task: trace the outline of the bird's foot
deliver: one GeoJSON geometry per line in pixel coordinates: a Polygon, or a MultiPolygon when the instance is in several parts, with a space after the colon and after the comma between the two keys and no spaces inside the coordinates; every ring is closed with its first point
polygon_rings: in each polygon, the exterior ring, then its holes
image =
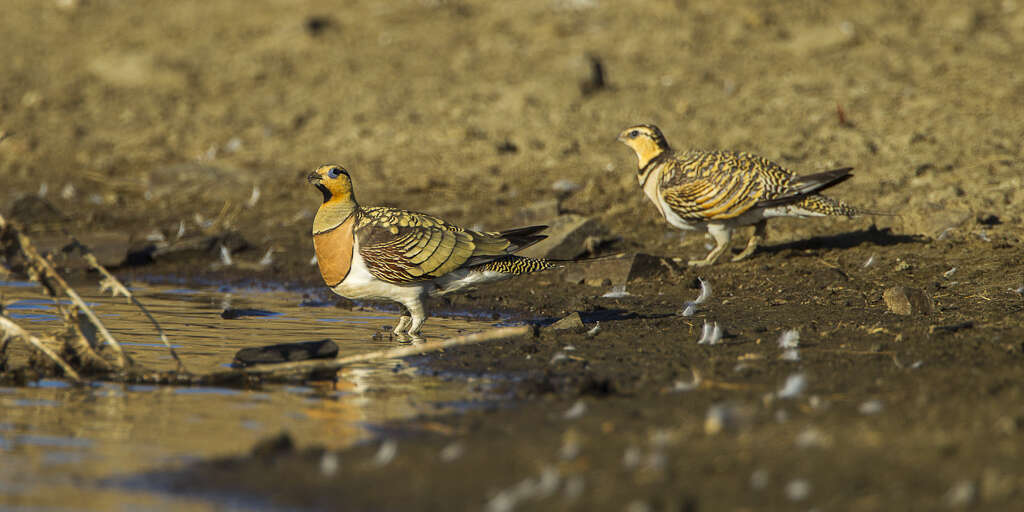
{"type": "Polygon", "coordinates": [[[757,245],[748,246],[741,252],[735,256],[731,258],[731,262],[738,262],[746,259],[752,255],[756,251],[757,245]]]}
{"type": "Polygon", "coordinates": [[[397,324],[394,328],[392,332],[397,337],[407,334],[409,327],[411,323],[411,316],[401,316],[397,324]]]}

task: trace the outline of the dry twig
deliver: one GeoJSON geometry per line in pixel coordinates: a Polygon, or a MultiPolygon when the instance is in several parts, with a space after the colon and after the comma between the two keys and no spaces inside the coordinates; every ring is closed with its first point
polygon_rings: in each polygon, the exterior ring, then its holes
{"type": "Polygon", "coordinates": [[[531,330],[529,326],[497,328],[484,332],[450,338],[446,340],[425,343],[404,347],[376,351],[328,360],[315,360],[274,364],[260,364],[247,367],[236,370],[244,373],[274,376],[282,376],[296,373],[333,370],[337,370],[347,365],[379,359],[399,358],[414,355],[442,350],[453,347],[497,340],[517,338],[528,334],[531,330]]]}
{"type": "Polygon", "coordinates": [[[100,284],[101,292],[110,291],[114,297],[121,295],[125,297],[140,310],[150,321],[159,334],[160,338],[178,365],[178,371],[189,373],[187,369],[169,341],[165,333],[157,321],[129,289],[125,286],[103,266],[97,260],[89,248],[82,244],[78,240],[74,240],[74,246],[80,250],[87,263],[99,272],[104,277],[100,284]]]}
{"type": "Polygon", "coordinates": [[[63,369],[66,375],[76,382],[81,382],[81,378],[75,370],[56,353],[39,339],[26,331],[4,315],[0,315],[0,331],[2,331],[2,338],[6,339],[9,335],[23,339],[35,348],[47,356],[63,369]]]}
{"type": "Polygon", "coordinates": [[[10,229],[17,238],[20,251],[29,262],[32,277],[43,285],[44,289],[55,298],[54,283],[71,300],[96,328],[105,341],[113,350],[115,357],[115,366],[119,368],[125,368],[127,358],[122,348],[91,309],[77,293],[56,271],[50,263],[38,253],[27,236],[16,226],[9,222],[0,214],[0,228],[10,229]]]}

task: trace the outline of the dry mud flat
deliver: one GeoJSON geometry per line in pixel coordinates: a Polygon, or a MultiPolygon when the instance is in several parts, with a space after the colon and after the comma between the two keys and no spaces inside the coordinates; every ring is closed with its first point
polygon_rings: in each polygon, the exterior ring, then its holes
{"type": "Polygon", "coordinates": [[[174,490],[248,494],[283,505],[334,508],[731,510],[773,508],[862,509],[1013,508],[1024,494],[1022,368],[1024,162],[1024,82],[1019,61],[1024,45],[1024,7],[1012,2],[761,4],[535,1],[511,3],[400,2],[306,3],[30,2],[7,2],[0,23],[9,57],[0,63],[0,209],[33,224],[34,234],[99,233],[121,247],[183,235],[196,243],[150,266],[127,268],[123,275],[231,276],[316,285],[307,230],[318,198],[300,179],[324,160],[337,160],[351,169],[360,201],[427,211],[458,223],[500,229],[572,212],[596,220],[612,237],[600,251],[691,257],[704,253],[701,237],[680,238],[659,220],[636,186],[628,150],[611,142],[618,129],[638,121],[655,121],[679,147],[742,149],[760,153],[802,173],[851,164],[857,176],[833,193],[855,204],[901,213],[901,218],[775,223],[767,246],[749,261],[698,271],[674,267],[625,283],[627,296],[608,298],[603,275],[580,280],[573,269],[533,276],[433,305],[436,311],[513,311],[529,321],[580,313],[583,329],[542,329],[532,339],[458,351],[421,361],[422,369],[460,378],[484,373],[506,375],[514,406],[407,425],[376,443],[331,456],[271,444],[249,459],[208,462],[167,478],[174,490]],[[899,285],[930,301],[907,300],[911,315],[891,312],[884,292],[899,285]],[[697,276],[712,284],[714,295],[689,318],[675,313],[697,294],[697,276]],[[720,345],[697,345],[705,320],[725,331],[720,345]],[[210,270],[221,244],[235,251],[233,271],[210,270]],[[795,358],[776,343],[791,328],[801,333],[795,358]],[[607,87],[594,90],[590,54],[602,62],[607,87]],[[46,206],[15,201],[42,194],[46,206]]]}

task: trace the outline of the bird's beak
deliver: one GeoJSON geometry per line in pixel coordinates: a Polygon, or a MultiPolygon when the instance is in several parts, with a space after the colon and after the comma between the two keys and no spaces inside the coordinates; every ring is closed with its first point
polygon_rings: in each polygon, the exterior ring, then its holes
{"type": "Polygon", "coordinates": [[[619,142],[625,142],[625,140],[624,135],[620,133],[616,138],[616,141],[619,142]]]}
{"type": "Polygon", "coordinates": [[[313,172],[307,176],[307,180],[309,183],[316,184],[322,182],[322,176],[316,172],[313,172]]]}

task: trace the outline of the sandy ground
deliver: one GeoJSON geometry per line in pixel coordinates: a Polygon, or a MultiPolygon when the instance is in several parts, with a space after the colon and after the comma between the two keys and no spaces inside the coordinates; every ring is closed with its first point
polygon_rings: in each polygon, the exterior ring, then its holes
{"type": "MultiPolygon", "coordinates": [[[[600,334],[542,329],[530,340],[456,351],[422,362],[426,371],[509,374],[515,407],[447,418],[443,428],[403,438],[390,464],[344,463],[334,477],[280,478],[281,473],[318,475],[321,453],[283,451],[271,459],[214,463],[195,474],[214,491],[238,489],[283,503],[332,508],[422,508],[698,510],[808,509],[929,510],[946,505],[1004,510],[1024,494],[1022,376],[1024,169],[1024,73],[1024,6],[1016,2],[780,3],[537,1],[511,2],[148,2],[8,0],[0,18],[6,56],[0,62],[0,209],[28,223],[37,235],[116,233],[137,245],[186,233],[237,231],[246,242],[229,277],[316,285],[308,232],[319,197],[301,178],[322,162],[338,162],[351,170],[359,201],[425,211],[468,226],[501,229],[544,220],[532,213],[557,200],[559,212],[592,216],[616,238],[600,251],[691,258],[706,252],[702,236],[682,236],[662,222],[636,186],[633,156],[613,138],[632,122],[656,122],[678,148],[731,149],[760,153],[802,174],[851,165],[857,175],[831,193],[856,205],[900,213],[899,217],[774,222],[769,228],[768,247],[749,260],[699,271],[679,268],[628,284],[626,298],[601,298],[609,287],[566,282],[569,269],[533,276],[433,305],[439,311],[502,309],[536,321],[580,311],[588,329],[600,320],[600,334]],[[887,310],[882,291],[896,285],[920,289],[934,304],[932,313],[901,316],[887,310]],[[710,281],[716,293],[692,318],[674,315],[684,301],[696,297],[696,276],[710,281]],[[783,361],[776,340],[788,329],[800,330],[799,361],[783,361]],[[696,345],[705,319],[725,328],[724,346],[696,345]],[[778,396],[792,375],[802,375],[807,387],[789,399],[778,396]],[[606,72],[606,87],[590,91],[594,58],[606,72]],[[253,265],[272,249],[273,264],[253,265]],[[697,372],[702,385],[686,391],[697,372]]],[[[187,279],[215,276],[216,253],[200,252],[121,270],[130,277],[172,272],[187,279]]],[[[376,445],[341,454],[341,461],[373,460],[376,445]]]]}

